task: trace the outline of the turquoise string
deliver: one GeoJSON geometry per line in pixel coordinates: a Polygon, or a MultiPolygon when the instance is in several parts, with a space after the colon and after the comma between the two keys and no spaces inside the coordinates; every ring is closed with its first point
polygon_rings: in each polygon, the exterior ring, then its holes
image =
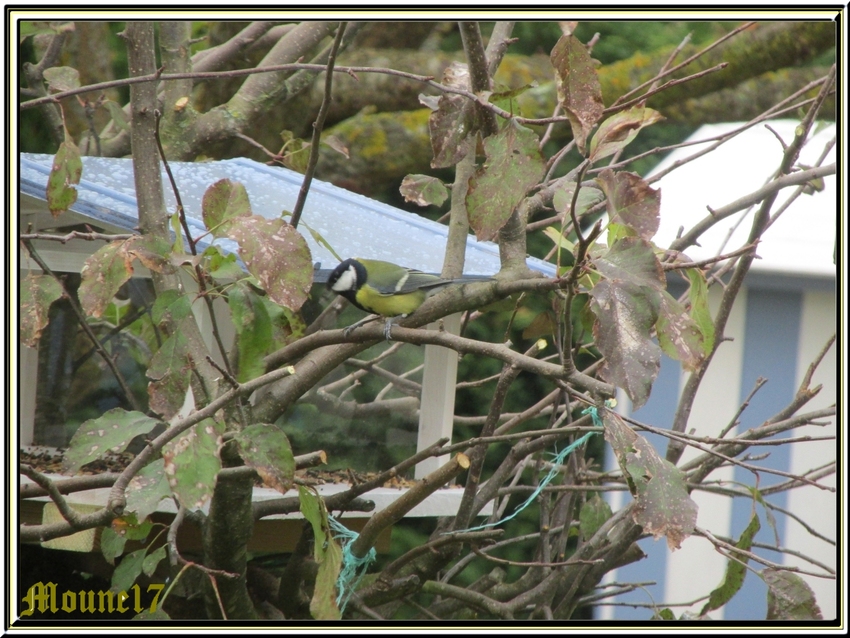
{"type": "Polygon", "coordinates": [[[338,595],[336,601],[341,613],[343,613],[350,598],[364,576],[370,564],[376,560],[376,550],[372,547],[364,557],[360,558],[351,553],[351,544],[359,535],[338,522],[334,517],[329,515],[328,520],[334,532],[334,538],[340,542],[343,560],[341,570],[337,580],[338,595]]]}
{"type": "MultiPolygon", "coordinates": [[[[466,532],[476,531],[499,525],[510,520],[515,517],[537,498],[540,494],[558,474],[568,455],[594,435],[598,433],[590,431],[572,443],[555,456],[552,462],[552,467],[548,473],[529,497],[508,516],[498,521],[459,531],[466,532]]],[[[594,412],[591,417],[593,418],[595,414],[594,424],[599,416],[594,412]]],[[[595,411],[595,407],[590,409],[595,411]]]]}

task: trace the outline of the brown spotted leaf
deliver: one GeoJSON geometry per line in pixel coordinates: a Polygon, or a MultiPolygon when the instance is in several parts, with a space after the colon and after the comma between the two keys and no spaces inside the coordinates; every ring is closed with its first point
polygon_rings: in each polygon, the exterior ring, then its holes
{"type": "Polygon", "coordinates": [[[81,282],[79,290],[79,299],[84,311],[94,317],[100,317],[121,287],[134,273],[133,261],[138,260],[150,269],[160,271],[166,265],[170,249],[167,243],[153,238],[139,235],[126,240],[110,242],[99,249],[86,260],[81,271],[81,282]]]}
{"type": "Polygon", "coordinates": [[[47,325],[49,320],[49,309],[53,302],[60,298],[63,293],[62,287],[54,277],[36,273],[32,271],[21,281],[20,290],[20,327],[19,338],[21,342],[30,347],[36,347],[43,330],[47,325]]]}
{"type": "Polygon", "coordinates": [[[639,176],[633,173],[625,172],[616,173],[610,169],[604,169],[597,180],[607,198],[607,212],[612,223],[621,224],[633,230],[635,234],[649,241],[658,230],[660,220],[659,216],[661,195],[660,190],[653,189],[639,176]]]}
{"type": "Polygon", "coordinates": [[[252,424],[234,436],[239,447],[240,455],[245,463],[256,470],[265,485],[284,493],[291,488],[295,469],[295,463],[291,447],[288,439],[282,430],[277,426],[265,424],[252,424]]]}
{"type": "Polygon", "coordinates": [[[569,120],[579,152],[583,155],[587,154],[586,141],[593,127],[601,118],[604,108],[600,84],[594,63],[585,45],[570,34],[561,37],[551,52],[550,60],[555,70],[558,100],[569,120]]]}
{"type": "Polygon", "coordinates": [[[823,620],[823,615],[817,603],[814,593],[808,584],[798,575],[791,572],[772,568],[762,570],[761,575],[768,587],[768,601],[767,620],[792,621],[800,621],[823,620]]]}
{"type": "Polygon", "coordinates": [[[125,410],[121,408],[115,408],[95,419],[90,419],[81,425],[73,436],[63,458],[63,472],[71,474],[75,473],[84,465],[100,458],[108,452],[121,453],[135,436],[149,433],[159,421],[139,412],[125,410]]]}
{"type": "Polygon", "coordinates": [[[190,510],[200,509],[211,497],[221,465],[218,453],[225,425],[208,417],[193,427],[181,436],[165,445],[163,449],[164,471],[169,484],[181,504],[190,510]]]}
{"type": "Polygon", "coordinates": [[[155,460],[143,468],[130,480],[126,494],[126,511],[135,513],[138,520],[144,520],[157,509],[160,502],[171,495],[171,490],[164,473],[164,463],[161,458],[155,460]]]}
{"type": "Polygon", "coordinates": [[[539,182],[545,170],[545,164],[538,148],[539,139],[533,131],[517,124],[512,120],[507,122],[500,132],[484,140],[485,164],[470,178],[466,201],[470,224],[478,239],[491,239],[508,220],[513,210],[525,195],[526,191],[539,182]]]}
{"type": "Polygon", "coordinates": [[[658,291],[629,282],[602,280],[589,292],[592,298],[591,309],[596,318],[593,328],[596,345],[605,357],[605,363],[600,373],[605,380],[623,389],[637,408],[644,404],[648,398],[654,381],[660,368],[661,350],[651,338],[651,330],[658,318],[658,291]]]}
{"type": "Polygon", "coordinates": [[[689,496],[684,473],[672,463],[660,457],[648,441],[636,433],[616,414],[606,409],[602,414],[606,441],[611,445],[635,501],[632,511],[633,520],[656,539],[666,535],[668,545],[671,550],[678,549],[684,539],[691,535],[697,520],[698,506],[689,496]]]}
{"type": "Polygon", "coordinates": [[[233,219],[229,231],[229,236],[239,244],[239,253],[250,273],[256,277],[270,298],[276,303],[292,310],[299,310],[309,295],[313,277],[313,266],[310,251],[306,241],[302,235],[286,221],[281,219],[269,219],[259,216],[246,216],[233,219]]]}
{"type": "Polygon", "coordinates": [[[681,304],[666,291],[661,291],[659,316],[656,326],[658,341],[661,348],[668,356],[681,362],[683,367],[689,371],[693,371],[705,357],[706,352],[704,336],[695,322],[689,315],[685,307],[681,304]]]}

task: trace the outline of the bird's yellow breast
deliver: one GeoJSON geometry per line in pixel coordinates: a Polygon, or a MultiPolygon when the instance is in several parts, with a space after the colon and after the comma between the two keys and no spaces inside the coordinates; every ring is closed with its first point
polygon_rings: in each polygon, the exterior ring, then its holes
{"type": "Polygon", "coordinates": [[[386,317],[392,317],[402,315],[407,315],[415,311],[425,301],[426,293],[422,290],[416,290],[408,293],[388,295],[381,294],[366,284],[359,289],[356,293],[357,302],[368,311],[386,317]]]}

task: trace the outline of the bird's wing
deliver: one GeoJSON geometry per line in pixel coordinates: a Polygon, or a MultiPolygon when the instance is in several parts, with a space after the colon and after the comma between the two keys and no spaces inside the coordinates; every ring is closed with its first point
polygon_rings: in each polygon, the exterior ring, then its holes
{"type": "Polygon", "coordinates": [[[392,295],[393,294],[406,294],[420,289],[433,287],[442,285],[445,282],[438,276],[413,269],[408,269],[406,278],[402,281],[398,282],[392,290],[386,289],[381,291],[382,294],[392,295]]]}

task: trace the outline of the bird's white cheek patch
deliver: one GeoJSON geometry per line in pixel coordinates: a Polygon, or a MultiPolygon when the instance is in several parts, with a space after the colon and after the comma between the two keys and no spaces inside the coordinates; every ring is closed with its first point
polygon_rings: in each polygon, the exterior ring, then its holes
{"type": "Polygon", "coordinates": [[[353,267],[350,267],[342,273],[337,281],[332,285],[332,290],[336,292],[342,292],[356,289],[356,273],[353,267]]]}

